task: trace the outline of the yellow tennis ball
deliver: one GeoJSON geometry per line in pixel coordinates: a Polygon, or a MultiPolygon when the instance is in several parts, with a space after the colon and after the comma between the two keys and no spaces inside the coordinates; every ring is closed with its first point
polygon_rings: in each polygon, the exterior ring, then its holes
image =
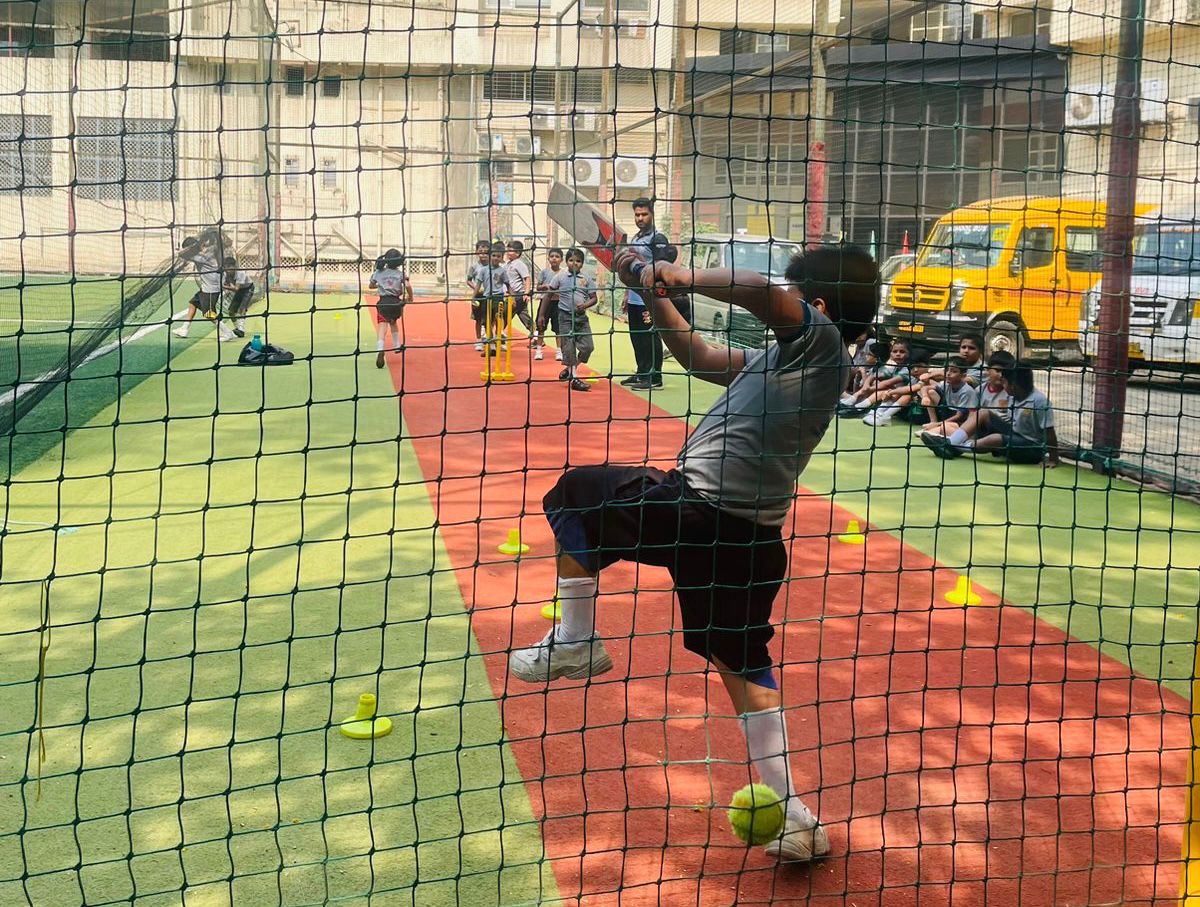
{"type": "Polygon", "coordinates": [[[778,794],[768,785],[757,783],[748,785],[734,794],[728,813],[731,828],[737,837],[748,844],[761,845],[777,838],[782,832],[785,821],[785,806],[778,794]]]}

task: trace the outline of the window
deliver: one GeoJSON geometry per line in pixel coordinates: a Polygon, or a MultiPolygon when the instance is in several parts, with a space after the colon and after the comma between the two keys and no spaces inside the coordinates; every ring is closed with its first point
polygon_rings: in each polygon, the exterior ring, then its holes
{"type": "MultiPolygon", "coordinates": [[[[509,100],[520,101],[528,99],[529,83],[528,73],[503,71],[487,73],[484,79],[484,98],[492,100],[509,100]]],[[[553,88],[550,95],[553,96],[553,88]]]]}
{"type": "Polygon", "coordinates": [[[939,42],[955,42],[961,39],[964,16],[963,5],[958,2],[933,4],[910,20],[910,40],[916,42],[920,41],[939,42]]]}
{"type": "Polygon", "coordinates": [[[339,176],[336,158],[330,157],[324,157],[321,161],[321,185],[323,189],[332,190],[338,188],[339,182],[339,176]]]}
{"type": "Polygon", "coordinates": [[[1000,180],[1005,183],[1022,183],[1054,178],[1057,174],[1059,164],[1060,136],[1056,133],[1038,131],[1002,133],[1001,145],[1000,180]]]}
{"type": "Polygon", "coordinates": [[[48,58],[54,56],[53,4],[42,0],[42,2],[7,2],[0,5],[0,56],[48,58]]]}
{"type": "Polygon", "coordinates": [[[646,87],[651,84],[652,72],[649,70],[624,67],[619,67],[616,74],[618,84],[640,87],[646,87]]]}
{"type": "Polygon", "coordinates": [[[171,34],[167,0],[139,0],[135,4],[124,0],[90,0],[83,7],[83,21],[94,58],[106,60],[163,62],[170,60],[171,34]]]}
{"type": "MultiPolygon", "coordinates": [[[[531,73],[502,71],[485,74],[483,90],[485,98],[496,101],[531,101],[538,104],[553,104],[555,100],[555,86],[556,72],[542,71],[531,73]]],[[[603,86],[601,72],[593,70],[561,73],[560,100],[567,110],[580,106],[593,107],[600,105],[603,86]]]]}
{"type": "Polygon", "coordinates": [[[785,52],[789,50],[789,45],[790,37],[788,34],[758,33],[754,37],[755,41],[754,52],[759,53],[785,52]]]}
{"type": "Polygon", "coordinates": [[[1053,266],[1054,258],[1055,229],[1051,227],[1024,228],[1018,241],[1016,253],[1019,257],[1020,269],[1025,270],[1053,266]]]}
{"type": "Polygon", "coordinates": [[[303,67],[287,67],[285,71],[286,87],[286,96],[299,97],[305,96],[305,75],[303,67]]]}
{"type": "Polygon", "coordinates": [[[52,181],[52,153],[51,130],[52,118],[48,115],[0,114],[0,193],[21,192],[37,195],[49,195],[52,181]]]}
{"type": "Polygon", "coordinates": [[[78,194],[81,198],[167,200],[175,197],[175,170],[174,121],[166,119],[104,117],[80,117],[77,124],[76,162],[78,194]]]}
{"type": "Polygon", "coordinates": [[[340,96],[341,92],[341,79],[340,75],[328,75],[323,77],[321,81],[322,87],[322,96],[328,98],[335,98],[340,96]]]}
{"type": "MultiPolygon", "coordinates": [[[[650,13],[650,0],[611,0],[613,13],[617,22],[622,23],[629,21],[646,21],[650,13]]],[[[605,0],[582,0],[581,7],[582,18],[594,22],[599,21],[604,15],[606,4],[605,0]]]]}
{"type": "Polygon", "coordinates": [[[1065,260],[1067,270],[1082,272],[1099,272],[1102,266],[1102,243],[1103,229],[1094,227],[1067,227],[1066,232],[1066,249],[1065,260]]]}
{"type": "Polygon", "coordinates": [[[1052,10],[1048,8],[1035,7],[1015,13],[1009,20],[1008,35],[1012,37],[1028,37],[1033,36],[1049,38],[1050,32],[1052,10]]]}
{"type": "Polygon", "coordinates": [[[298,187],[300,183],[300,164],[298,156],[286,156],[284,159],[284,185],[290,187],[298,187]]]}

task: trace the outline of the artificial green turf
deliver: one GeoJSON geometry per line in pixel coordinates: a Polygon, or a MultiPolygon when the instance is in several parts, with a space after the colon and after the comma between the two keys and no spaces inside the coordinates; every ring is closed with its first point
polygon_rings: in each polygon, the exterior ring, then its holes
{"type": "MultiPolygon", "coordinates": [[[[948,567],[969,571],[971,578],[1057,627],[1184,695],[1190,697],[1200,587],[1200,506],[1192,501],[1070,466],[1046,472],[1039,467],[1010,466],[990,457],[943,461],[933,456],[904,423],[873,430],[858,420],[837,419],[800,480],[803,486],[822,495],[948,567]]],[[[653,392],[655,404],[695,423],[722,391],[708,382],[687,379],[669,359],[664,389],[653,392]]],[[[628,374],[635,366],[624,325],[594,317],[597,351],[592,363],[600,373],[628,374]]],[[[892,571],[896,564],[876,564],[873,569],[892,571]]]]}
{"type": "MultiPolygon", "coordinates": [[[[311,298],[272,296],[269,339],[315,359],[279,369],[211,368],[216,355],[231,364],[237,345],[219,346],[204,326],[167,372],[150,376],[16,474],[0,496],[0,514],[15,522],[1,541],[4,608],[0,610],[0,904],[180,904],[227,904],[361,904],[386,905],[515,904],[555,901],[555,889],[524,787],[504,740],[500,718],[434,518],[417,460],[406,441],[389,375],[373,368],[374,353],[353,357],[359,325],[354,313],[308,312],[311,298]],[[40,581],[51,573],[51,640],[46,663],[44,764],[39,800],[27,730],[34,724],[40,581]],[[351,713],[361,692],[374,692],[396,730],[374,743],[345,740],[330,724],[351,713]]],[[[348,303],[324,296],[321,306],[348,303]]]]}

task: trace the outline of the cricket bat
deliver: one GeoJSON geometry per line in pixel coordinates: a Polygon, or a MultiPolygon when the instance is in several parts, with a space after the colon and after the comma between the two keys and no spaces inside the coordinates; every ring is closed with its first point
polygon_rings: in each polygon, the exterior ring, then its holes
{"type": "Polygon", "coordinates": [[[547,205],[548,217],[571,235],[578,244],[587,248],[601,265],[611,271],[615,252],[627,242],[626,234],[602,213],[596,205],[565,184],[555,181],[551,188],[547,205]]]}

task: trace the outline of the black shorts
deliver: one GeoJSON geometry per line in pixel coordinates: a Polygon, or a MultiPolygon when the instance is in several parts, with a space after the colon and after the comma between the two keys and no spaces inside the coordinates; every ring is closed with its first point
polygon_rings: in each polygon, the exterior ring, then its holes
{"type": "Polygon", "coordinates": [[[568,470],[542,501],[560,549],[594,572],[621,560],[667,568],[673,578],[681,612],[684,647],[708,659],[716,659],[735,672],[753,674],[772,667],[767,646],[774,632],[770,622],[773,602],[786,575],[787,555],[779,527],[764,526],[723,512],[689,488],[679,471],[664,472],[650,467],[591,466],[568,470]]]}
{"type": "Polygon", "coordinates": [[[376,323],[393,323],[401,317],[404,309],[404,303],[399,297],[391,296],[380,296],[376,305],[376,323]]]}
{"type": "Polygon", "coordinates": [[[217,311],[221,297],[221,293],[211,293],[202,291],[198,291],[193,298],[193,304],[202,312],[207,315],[217,311]]]}
{"type": "Polygon", "coordinates": [[[230,313],[235,316],[245,313],[249,309],[255,285],[251,284],[246,286],[240,287],[234,292],[230,304],[230,313]]]}
{"type": "Polygon", "coordinates": [[[484,320],[485,314],[484,298],[476,295],[471,302],[471,317],[474,322],[482,324],[484,320]]]}

